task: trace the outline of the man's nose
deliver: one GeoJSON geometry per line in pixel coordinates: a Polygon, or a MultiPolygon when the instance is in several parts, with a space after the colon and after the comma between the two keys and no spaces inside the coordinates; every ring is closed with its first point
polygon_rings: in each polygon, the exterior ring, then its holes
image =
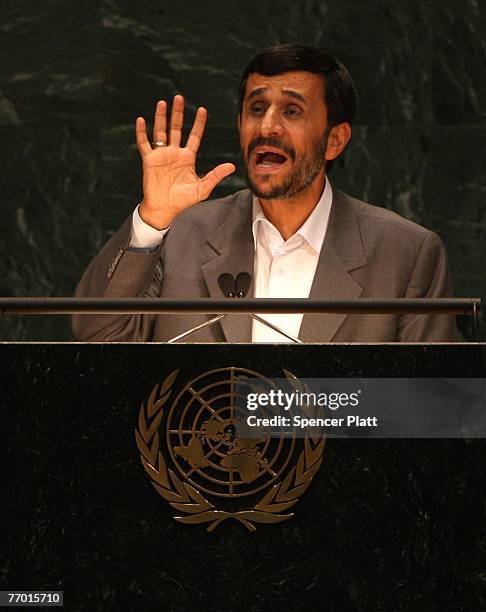
{"type": "Polygon", "coordinates": [[[279,114],[273,107],[269,107],[266,112],[262,119],[260,128],[261,130],[262,136],[268,137],[271,136],[280,136],[283,132],[283,128],[279,114]]]}

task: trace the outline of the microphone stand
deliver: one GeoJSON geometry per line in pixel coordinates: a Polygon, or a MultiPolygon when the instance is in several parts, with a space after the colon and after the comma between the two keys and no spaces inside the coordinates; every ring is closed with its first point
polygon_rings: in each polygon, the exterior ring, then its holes
{"type": "MultiPolygon", "coordinates": [[[[237,275],[236,279],[231,275],[227,273],[221,274],[218,279],[218,283],[222,292],[225,297],[232,298],[241,298],[245,297],[249,289],[251,282],[251,277],[247,272],[242,272],[237,275]]],[[[207,321],[192,328],[178,335],[167,341],[169,343],[174,343],[190,335],[195,332],[210,326],[224,318],[227,313],[216,316],[207,321]]],[[[280,334],[295,343],[304,344],[301,340],[289,334],[277,326],[254,314],[250,314],[251,318],[257,321],[280,334]]]]}
{"type": "Polygon", "coordinates": [[[277,326],[258,316],[254,314],[250,314],[251,317],[264,325],[277,332],[296,343],[304,344],[301,340],[289,334],[277,326]]]}
{"type": "Polygon", "coordinates": [[[192,328],[178,335],[167,341],[169,343],[174,343],[183,338],[199,330],[210,326],[220,320],[226,316],[226,314],[220,314],[207,321],[192,328]]]}

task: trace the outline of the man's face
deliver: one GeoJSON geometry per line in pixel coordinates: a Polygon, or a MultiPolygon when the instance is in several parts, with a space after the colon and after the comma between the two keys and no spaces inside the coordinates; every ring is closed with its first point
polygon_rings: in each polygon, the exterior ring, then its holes
{"type": "Polygon", "coordinates": [[[327,112],[323,97],[324,81],[320,75],[302,71],[297,71],[269,77],[256,73],[249,75],[241,114],[239,118],[240,142],[249,187],[256,196],[265,199],[277,199],[288,198],[305,190],[319,176],[324,174],[328,132],[327,112]]]}

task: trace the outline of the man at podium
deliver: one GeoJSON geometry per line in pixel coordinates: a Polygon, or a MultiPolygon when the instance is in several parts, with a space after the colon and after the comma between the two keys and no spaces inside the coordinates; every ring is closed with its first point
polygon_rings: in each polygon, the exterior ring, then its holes
{"type": "MultiPolygon", "coordinates": [[[[207,200],[217,184],[237,169],[230,163],[222,163],[201,178],[196,173],[196,157],[205,128],[207,111],[199,107],[187,142],[181,142],[185,103],[181,94],[174,97],[170,114],[166,100],[157,102],[152,143],[147,136],[146,122],[140,116],[136,122],[136,140],[143,164],[143,200],[90,264],[76,289],[79,297],[173,297],[180,298],[221,297],[220,275],[246,273],[252,277],[248,297],[373,298],[436,298],[452,296],[446,251],[438,235],[387,210],[356,200],[333,187],[325,173],[350,141],[357,93],[347,68],[328,52],[297,44],[274,46],[259,53],[245,68],[240,83],[239,133],[248,188],[218,200],[207,200]]],[[[295,314],[263,315],[270,323],[304,342],[438,342],[458,340],[455,319],[448,315],[295,314]]],[[[86,341],[166,341],[211,318],[205,315],[77,315],[73,317],[74,338],[86,341]]],[[[246,315],[231,315],[194,333],[187,340],[197,342],[286,342],[288,338],[246,315]]]]}

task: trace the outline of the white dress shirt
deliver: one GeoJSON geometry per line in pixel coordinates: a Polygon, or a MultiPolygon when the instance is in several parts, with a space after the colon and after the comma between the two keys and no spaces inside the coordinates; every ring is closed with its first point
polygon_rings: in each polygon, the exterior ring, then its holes
{"type": "Polygon", "coordinates": [[[164,236],[168,231],[170,226],[162,230],[158,230],[147,224],[141,219],[138,210],[139,206],[138,204],[132,216],[132,231],[129,249],[148,251],[155,250],[161,243],[164,236]]]}
{"type": "MultiPolygon", "coordinates": [[[[257,197],[253,197],[253,233],[255,248],[254,271],[255,287],[254,296],[258,298],[304,298],[309,297],[321,249],[327,229],[332,200],[332,191],[328,178],[322,195],[315,208],[304,223],[286,242],[279,232],[264,215],[257,197]]],[[[292,335],[297,338],[303,318],[302,312],[294,314],[272,314],[258,315],[292,335]]],[[[285,336],[254,320],[252,328],[252,342],[290,342],[285,336]]]]}
{"type": "MultiPolygon", "coordinates": [[[[308,218],[295,234],[285,241],[277,229],[265,216],[257,198],[253,197],[253,222],[252,229],[255,248],[254,267],[254,296],[258,298],[281,297],[309,297],[322,245],[326,234],[332,201],[332,188],[326,176],[326,184],[320,199],[308,218]]],[[[132,235],[130,243],[130,249],[147,252],[151,251],[158,247],[169,228],[158,230],[146,224],[140,217],[137,206],[132,217],[132,235]]],[[[271,314],[259,315],[297,338],[304,314],[295,314],[271,314]]],[[[285,336],[254,320],[252,328],[252,342],[290,342],[285,336]]]]}

